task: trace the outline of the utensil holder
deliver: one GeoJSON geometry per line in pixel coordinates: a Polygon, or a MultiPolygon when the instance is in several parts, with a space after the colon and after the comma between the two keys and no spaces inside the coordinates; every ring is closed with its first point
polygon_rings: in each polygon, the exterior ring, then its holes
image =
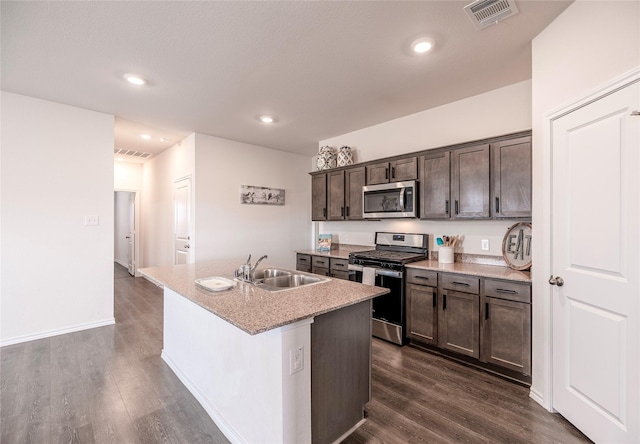
{"type": "Polygon", "coordinates": [[[449,264],[454,263],[454,247],[443,247],[441,246],[438,251],[438,259],[439,263],[449,264]]]}

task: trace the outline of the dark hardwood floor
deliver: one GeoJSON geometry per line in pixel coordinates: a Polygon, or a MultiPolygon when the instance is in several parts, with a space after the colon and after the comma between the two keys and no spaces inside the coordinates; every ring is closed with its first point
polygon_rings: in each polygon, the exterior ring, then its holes
{"type": "MultiPolygon", "coordinates": [[[[162,291],[144,279],[130,277],[123,267],[115,265],[115,325],[4,347],[0,351],[0,443],[219,443],[228,442],[193,396],[188,392],[160,357],[162,345],[162,291]]],[[[368,421],[344,442],[351,443],[439,443],[443,442],[458,443],[584,443],[590,441],[559,415],[550,414],[529,398],[526,388],[411,347],[399,347],[373,339],[373,400],[367,405],[368,421]]]]}

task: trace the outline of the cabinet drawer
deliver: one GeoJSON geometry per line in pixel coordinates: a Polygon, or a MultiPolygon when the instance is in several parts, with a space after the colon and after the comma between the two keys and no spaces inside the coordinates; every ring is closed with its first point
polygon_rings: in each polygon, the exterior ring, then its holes
{"type": "Polygon", "coordinates": [[[329,268],[329,259],[328,257],[318,256],[313,256],[312,259],[312,264],[314,267],[318,267],[329,268]]]}
{"type": "Polygon", "coordinates": [[[407,282],[413,284],[422,285],[426,285],[436,287],[437,285],[438,273],[434,271],[425,270],[412,268],[407,268],[407,282]]]}
{"type": "Polygon", "coordinates": [[[479,278],[453,274],[443,273],[440,278],[442,285],[442,289],[448,289],[466,293],[479,294],[479,278]]]}
{"type": "Polygon", "coordinates": [[[330,275],[332,277],[339,279],[345,280],[349,280],[349,272],[347,271],[343,271],[331,270],[330,275]]]}
{"type": "Polygon", "coordinates": [[[317,274],[324,276],[330,276],[330,271],[328,268],[316,266],[314,265],[312,269],[312,273],[317,274]]]}
{"type": "Polygon", "coordinates": [[[306,264],[310,266],[311,264],[311,255],[306,254],[302,254],[298,253],[296,262],[299,264],[306,264]]]}
{"type": "Polygon", "coordinates": [[[493,297],[508,300],[527,303],[531,303],[531,287],[527,284],[505,281],[490,279],[484,279],[484,296],[493,297]]]}
{"type": "Polygon", "coordinates": [[[330,261],[330,269],[333,271],[348,271],[348,259],[331,258],[330,261]]]}

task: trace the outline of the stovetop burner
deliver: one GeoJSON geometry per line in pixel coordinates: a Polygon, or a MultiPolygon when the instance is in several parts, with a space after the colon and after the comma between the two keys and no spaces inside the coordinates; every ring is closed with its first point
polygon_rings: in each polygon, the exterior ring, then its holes
{"type": "Polygon", "coordinates": [[[349,255],[349,262],[356,265],[373,266],[392,268],[400,270],[404,264],[426,259],[428,258],[428,235],[424,234],[411,234],[376,232],[376,249],[354,252],[349,255]]]}
{"type": "Polygon", "coordinates": [[[403,263],[411,262],[424,259],[427,255],[423,253],[404,252],[385,250],[369,250],[365,251],[357,252],[352,253],[353,257],[359,259],[381,260],[390,262],[403,263]]]}

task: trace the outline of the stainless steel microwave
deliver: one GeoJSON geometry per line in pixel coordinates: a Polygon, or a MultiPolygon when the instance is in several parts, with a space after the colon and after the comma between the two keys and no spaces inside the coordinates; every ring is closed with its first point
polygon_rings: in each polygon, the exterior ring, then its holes
{"type": "Polygon", "coordinates": [[[417,181],[406,181],[385,184],[365,186],[363,188],[363,218],[368,219],[395,218],[414,218],[418,216],[417,209],[417,181]]]}

